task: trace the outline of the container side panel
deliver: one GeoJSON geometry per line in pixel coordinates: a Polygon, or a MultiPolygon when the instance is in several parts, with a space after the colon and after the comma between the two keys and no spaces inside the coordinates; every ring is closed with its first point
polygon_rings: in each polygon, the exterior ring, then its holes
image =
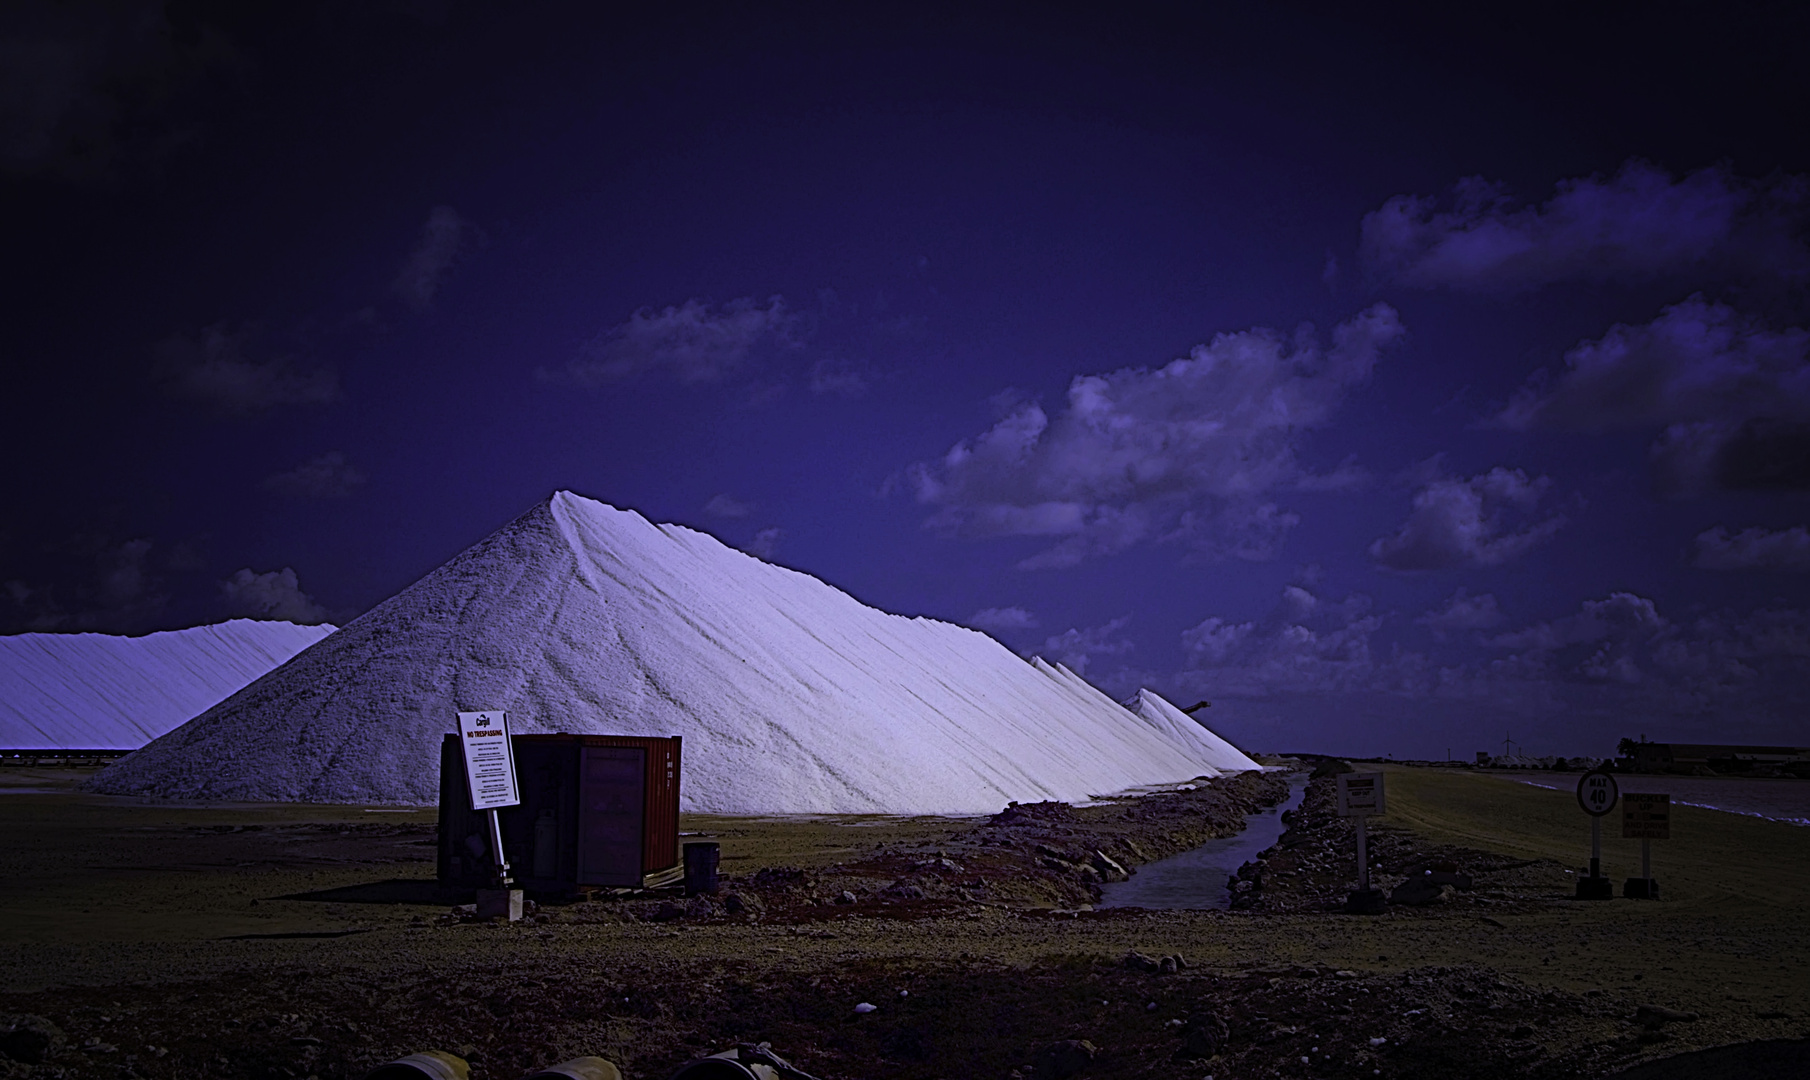
{"type": "Polygon", "coordinates": [[[462,749],[457,735],[447,735],[442,746],[442,770],[440,790],[440,845],[445,872],[441,880],[450,886],[480,887],[488,882],[490,867],[489,843],[484,821],[471,810],[462,749]]]}
{"type": "Polygon", "coordinates": [[[439,802],[437,815],[436,874],[437,880],[444,885],[453,885],[454,866],[452,862],[454,826],[450,819],[451,809],[459,795],[453,778],[454,768],[453,755],[457,752],[456,737],[449,735],[443,740],[440,762],[439,802]]]}

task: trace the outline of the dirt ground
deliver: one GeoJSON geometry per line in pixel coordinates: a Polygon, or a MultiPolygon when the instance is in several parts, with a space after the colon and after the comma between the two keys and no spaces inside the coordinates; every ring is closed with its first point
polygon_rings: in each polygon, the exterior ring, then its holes
{"type": "MultiPolygon", "coordinates": [[[[468,1057],[478,1080],[519,1077],[533,1067],[585,1053],[610,1057],[631,1080],[661,1080],[688,1058],[761,1040],[817,1078],[1334,1077],[1598,1077],[1635,1065],[1684,1068],[1690,1052],[1742,1043],[1750,1060],[1798,1061],[1810,1031],[1808,831],[1758,820],[1676,807],[1675,840],[1654,845],[1664,900],[1585,903],[1570,899],[1589,833],[1569,795],[1457,770],[1393,769],[1388,814],[1372,830],[1382,886],[1449,865],[1472,881],[1427,905],[1356,917],[1337,910],[1355,873],[1347,824],[1329,814],[1330,779],[1316,780],[1279,844],[1242,872],[1239,911],[1091,910],[1101,880],[1235,829],[1243,814],[1283,796],[1279,778],[1220,781],[1100,807],[1019,806],[990,818],[684,818],[683,830],[723,844],[724,890],[714,899],[665,894],[546,905],[520,925],[469,922],[432,882],[434,812],[381,807],[152,805],[79,793],[74,772],[0,772],[0,1077],[352,1077],[406,1052],[437,1047],[468,1057]]],[[[1608,841],[1608,871],[1619,880],[1633,872],[1633,843],[1608,841]]],[[[1717,1075],[1707,1058],[1670,1075],[1717,1075]]]]}

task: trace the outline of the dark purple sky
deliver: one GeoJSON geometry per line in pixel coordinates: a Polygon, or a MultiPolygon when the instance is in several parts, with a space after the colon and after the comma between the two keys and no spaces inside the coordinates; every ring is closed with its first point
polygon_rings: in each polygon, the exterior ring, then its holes
{"type": "Polygon", "coordinates": [[[960,621],[1075,668],[1119,697],[1147,684],[1181,704],[1211,698],[1209,724],[1253,748],[1464,756],[1513,735],[1527,753],[1609,753],[1620,736],[1810,741],[1810,274],[1806,23],[1793,4],[1516,8],[1497,25],[1346,5],[1114,5],[1075,15],[1046,7],[676,9],[636,17],[534,4],[534,15],[422,1],[247,15],[240,4],[12,4],[0,16],[0,163],[6,252],[0,630],[143,632],[243,616],[345,621],[560,488],[703,529],[890,610],[960,621]]]}

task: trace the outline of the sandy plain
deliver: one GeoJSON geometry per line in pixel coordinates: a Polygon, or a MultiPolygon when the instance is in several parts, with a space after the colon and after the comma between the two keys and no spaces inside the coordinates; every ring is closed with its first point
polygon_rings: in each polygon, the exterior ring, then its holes
{"type": "MultiPolygon", "coordinates": [[[[587,1052],[612,1058],[632,1080],[656,1080],[692,1056],[763,1039],[815,1077],[1056,1077],[1083,1060],[1078,1076],[1596,1077],[1658,1061],[1628,1075],[1755,1075],[1801,1067],[1810,1031],[1810,830],[1683,806],[1655,858],[1663,900],[1584,903],[1569,898],[1589,832],[1570,795],[1457,770],[1390,769],[1389,815],[1376,830],[1385,886],[1434,861],[1476,871],[1477,887],[1434,905],[1361,918],[1333,910],[1353,874],[1341,822],[1303,811],[1260,869],[1259,898],[1245,911],[1085,911],[1087,876],[1024,838],[1014,848],[976,819],[852,817],[728,818],[686,815],[681,828],[722,843],[725,890],[749,898],[741,913],[653,898],[550,906],[522,925],[457,920],[432,882],[434,812],[383,807],[150,804],[83,794],[73,772],[16,769],[0,780],[0,1031],[55,1027],[35,1061],[30,1044],[0,1063],[0,1077],[351,1077],[405,1052],[435,1047],[464,1053],[479,1080],[517,1077],[534,1066],[587,1052]],[[1130,954],[1182,957],[1180,971],[1144,971],[1130,954]],[[1744,1060],[1691,1059],[1690,1052],[1742,1043],[1744,1060]],[[1065,1058],[1056,1048],[1085,1041],[1092,1060],[1065,1058]],[[861,902],[836,903],[845,885],[861,902]]],[[[1131,847],[1157,853],[1165,825],[1134,804],[1081,839],[1118,827],[1131,847]]],[[[1606,870],[1618,880],[1636,871],[1636,843],[1609,838],[1606,870]]],[[[1072,826],[1038,824],[1046,840],[1072,826]]]]}

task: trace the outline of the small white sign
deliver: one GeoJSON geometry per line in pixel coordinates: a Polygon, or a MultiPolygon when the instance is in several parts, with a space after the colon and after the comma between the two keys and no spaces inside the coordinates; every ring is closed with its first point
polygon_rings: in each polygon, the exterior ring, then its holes
{"type": "Polygon", "coordinates": [[[1669,839],[1670,794],[1638,793],[1626,793],[1622,796],[1623,816],[1623,839],[1664,840],[1669,839]]]}
{"type": "Polygon", "coordinates": [[[1338,777],[1338,815],[1344,817],[1359,817],[1385,814],[1384,789],[1384,774],[1380,772],[1343,774],[1338,777]]]}
{"type": "Polygon", "coordinates": [[[1618,786],[1613,776],[1604,772],[1593,771],[1583,775],[1577,786],[1576,794],[1580,807],[1588,814],[1595,817],[1601,817],[1611,812],[1618,801],[1618,786]]]}
{"type": "Polygon", "coordinates": [[[486,810],[518,805],[520,801],[511,743],[507,729],[506,712],[462,712],[458,714],[461,739],[473,810],[486,810]]]}

